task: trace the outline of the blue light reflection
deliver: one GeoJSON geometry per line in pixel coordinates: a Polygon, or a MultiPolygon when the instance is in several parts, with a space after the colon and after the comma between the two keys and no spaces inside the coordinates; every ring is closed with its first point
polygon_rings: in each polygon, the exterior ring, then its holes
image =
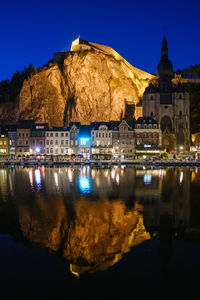
{"type": "Polygon", "coordinates": [[[145,184],[150,184],[152,180],[152,175],[150,174],[146,174],[145,173],[144,178],[143,180],[145,184]]]}
{"type": "Polygon", "coordinates": [[[34,171],[34,175],[37,188],[40,189],[41,187],[41,173],[39,169],[35,169],[34,171]]]}
{"type": "Polygon", "coordinates": [[[79,176],[78,179],[78,185],[79,189],[82,194],[89,194],[91,191],[91,181],[89,177],[87,176],[79,176]]]}

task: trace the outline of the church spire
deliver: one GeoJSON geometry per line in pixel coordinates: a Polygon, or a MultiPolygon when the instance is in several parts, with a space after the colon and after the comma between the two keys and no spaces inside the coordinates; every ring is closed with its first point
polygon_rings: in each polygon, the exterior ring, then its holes
{"type": "Polygon", "coordinates": [[[165,37],[165,33],[164,36],[162,44],[161,53],[161,58],[164,57],[168,57],[168,51],[167,42],[165,37]]]}

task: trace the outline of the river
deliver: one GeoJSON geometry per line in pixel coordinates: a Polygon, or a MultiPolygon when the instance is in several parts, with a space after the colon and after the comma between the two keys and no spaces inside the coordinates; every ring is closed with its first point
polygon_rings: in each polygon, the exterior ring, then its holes
{"type": "Polygon", "coordinates": [[[119,166],[93,168],[89,166],[83,166],[52,168],[29,168],[17,167],[0,169],[0,259],[1,299],[80,299],[132,299],[136,297],[147,299],[151,296],[155,299],[177,299],[182,295],[190,295],[199,288],[200,250],[200,174],[199,168],[160,168],[140,166],[136,167],[123,165],[119,166]]]}

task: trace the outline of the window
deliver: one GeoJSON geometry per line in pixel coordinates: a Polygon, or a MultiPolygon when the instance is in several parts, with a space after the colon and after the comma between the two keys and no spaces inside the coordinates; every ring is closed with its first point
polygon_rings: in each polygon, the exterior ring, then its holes
{"type": "Polygon", "coordinates": [[[28,135],[30,134],[26,133],[26,137],[30,136],[28,135]]]}
{"type": "Polygon", "coordinates": [[[41,140],[40,139],[39,143],[42,147],[43,145],[43,141],[41,140]]]}
{"type": "Polygon", "coordinates": [[[58,154],[58,148],[55,149],[55,154],[58,154]]]}
{"type": "Polygon", "coordinates": [[[102,138],[104,138],[104,133],[102,133],[102,138]]]}
{"type": "Polygon", "coordinates": [[[34,146],[36,145],[36,141],[34,139],[32,142],[33,147],[34,146]]]}
{"type": "Polygon", "coordinates": [[[55,136],[56,137],[58,137],[58,133],[56,131],[55,136]]]}
{"type": "Polygon", "coordinates": [[[96,133],[96,137],[98,137],[98,133],[96,133]]]}
{"type": "Polygon", "coordinates": [[[50,152],[52,155],[53,151],[53,148],[50,148],[50,152]]]}
{"type": "Polygon", "coordinates": [[[49,137],[49,133],[46,133],[46,136],[49,137]]]}
{"type": "Polygon", "coordinates": [[[180,93],[179,98],[180,99],[182,99],[182,95],[180,93]]]}
{"type": "Polygon", "coordinates": [[[49,148],[48,149],[47,147],[46,152],[49,153],[49,148]]]}
{"type": "Polygon", "coordinates": [[[61,152],[63,155],[64,151],[64,148],[61,148],[61,152]]]}
{"type": "Polygon", "coordinates": [[[0,145],[3,145],[3,143],[4,142],[0,141],[0,145]]]}
{"type": "Polygon", "coordinates": [[[154,100],[153,96],[151,94],[150,100],[154,100]]]}
{"type": "Polygon", "coordinates": [[[61,140],[61,145],[64,145],[64,140],[61,140]]]}
{"type": "Polygon", "coordinates": [[[46,144],[49,145],[49,140],[46,140],[46,144]]]}
{"type": "Polygon", "coordinates": [[[75,144],[76,145],[78,145],[78,141],[76,139],[75,144]]]}
{"type": "Polygon", "coordinates": [[[65,152],[68,153],[68,148],[67,149],[66,147],[65,152]]]}
{"type": "Polygon", "coordinates": [[[26,146],[27,145],[29,144],[27,139],[25,142],[26,146]]]}
{"type": "Polygon", "coordinates": [[[65,140],[65,145],[68,145],[68,140],[65,140]]]}
{"type": "Polygon", "coordinates": [[[157,124],[153,124],[155,125],[152,127],[157,128],[157,124]]]}
{"type": "Polygon", "coordinates": [[[66,132],[65,135],[65,137],[68,137],[68,132],[66,132]]]}
{"type": "Polygon", "coordinates": [[[50,136],[53,137],[53,133],[50,133],[50,136]]]}
{"type": "Polygon", "coordinates": [[[180,111],[179,114],[179,116],[182,116],[182,111],[180,111]]]}
{"type": "Polygon", "coordinates": [[[101,137],[101,133],[99,133],[99,137],[101,137]]]}
{"type": "Polygon", "coordinates": [[[75,141],[71,140],[71,144],[73,147],[74,142],[75,141]]]}
{"type": "Polygon", "coordinates": [[[18,136],[21,137],[21,133],[18,133],[18,136]]]}
{"type": "Polygon", "coordinates": [[[55,140],[55,145],[58,145],[58,140],[55,140]]]}
{"type": "Polygon", "coordinates": [[[53,140],[50,140],[50,144],[53,145],[53,140]]]}
{"type": "Polygon", "coordinates": [[[61,136],[62,137],[64,137],[64,133],[62,131],[61,136]]]}
{"type": "Polygon", "coordinates": [[[153,112],[151,112],[151,117],[153,117],[153,112]]]}

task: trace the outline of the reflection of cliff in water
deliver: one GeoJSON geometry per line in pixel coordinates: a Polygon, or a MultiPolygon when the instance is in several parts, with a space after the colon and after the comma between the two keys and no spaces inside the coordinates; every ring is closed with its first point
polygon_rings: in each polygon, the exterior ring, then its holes
{"type": "Polygon", "coordinates": [[[200,241],[199,201],[198,197],[200,177],[198,169],[191,170],[186,168],[153,169],[126,167],[106,169],[94,169],[89,167],[77,168],[68,168],[10,169],[2,169],[0,173],[0,233],[9,234],[20,240],[23,236],[31,243],[36,244],[54,251],[70,263],[72,272],[80,274],[105,269],[117,262],[132,247],[153,236],[155,232],[159,234],[158,249],[163,262],[164,271],[172,256],[172,240],[177,236],[192,241],[200,241]]]}
{"type": "Polygon", "coordinates": [[[141,212],[141,207],[136,204],[131,210],[127,210],[125,204],[119,201],[109,201],[105,200],[93,202],[83,199],[75,202],[73,207],[69,207],[69,201],[64,202],[62,198],[51,198],[53,199],[38,198],[34,202],[26,201],[20,202],[19,207],[19,217],[21,229],[23,234],[28,240],[58,252],[69,262],[71,271],[77,275],[87,272],[106,269],[114,264],[121,259],[123,254],[129,251],[131,247],[142,242],[150,237],[143,224],[143,220],[141,212]],[[74,211],[69,215],[69,209],[74,211]]]}

